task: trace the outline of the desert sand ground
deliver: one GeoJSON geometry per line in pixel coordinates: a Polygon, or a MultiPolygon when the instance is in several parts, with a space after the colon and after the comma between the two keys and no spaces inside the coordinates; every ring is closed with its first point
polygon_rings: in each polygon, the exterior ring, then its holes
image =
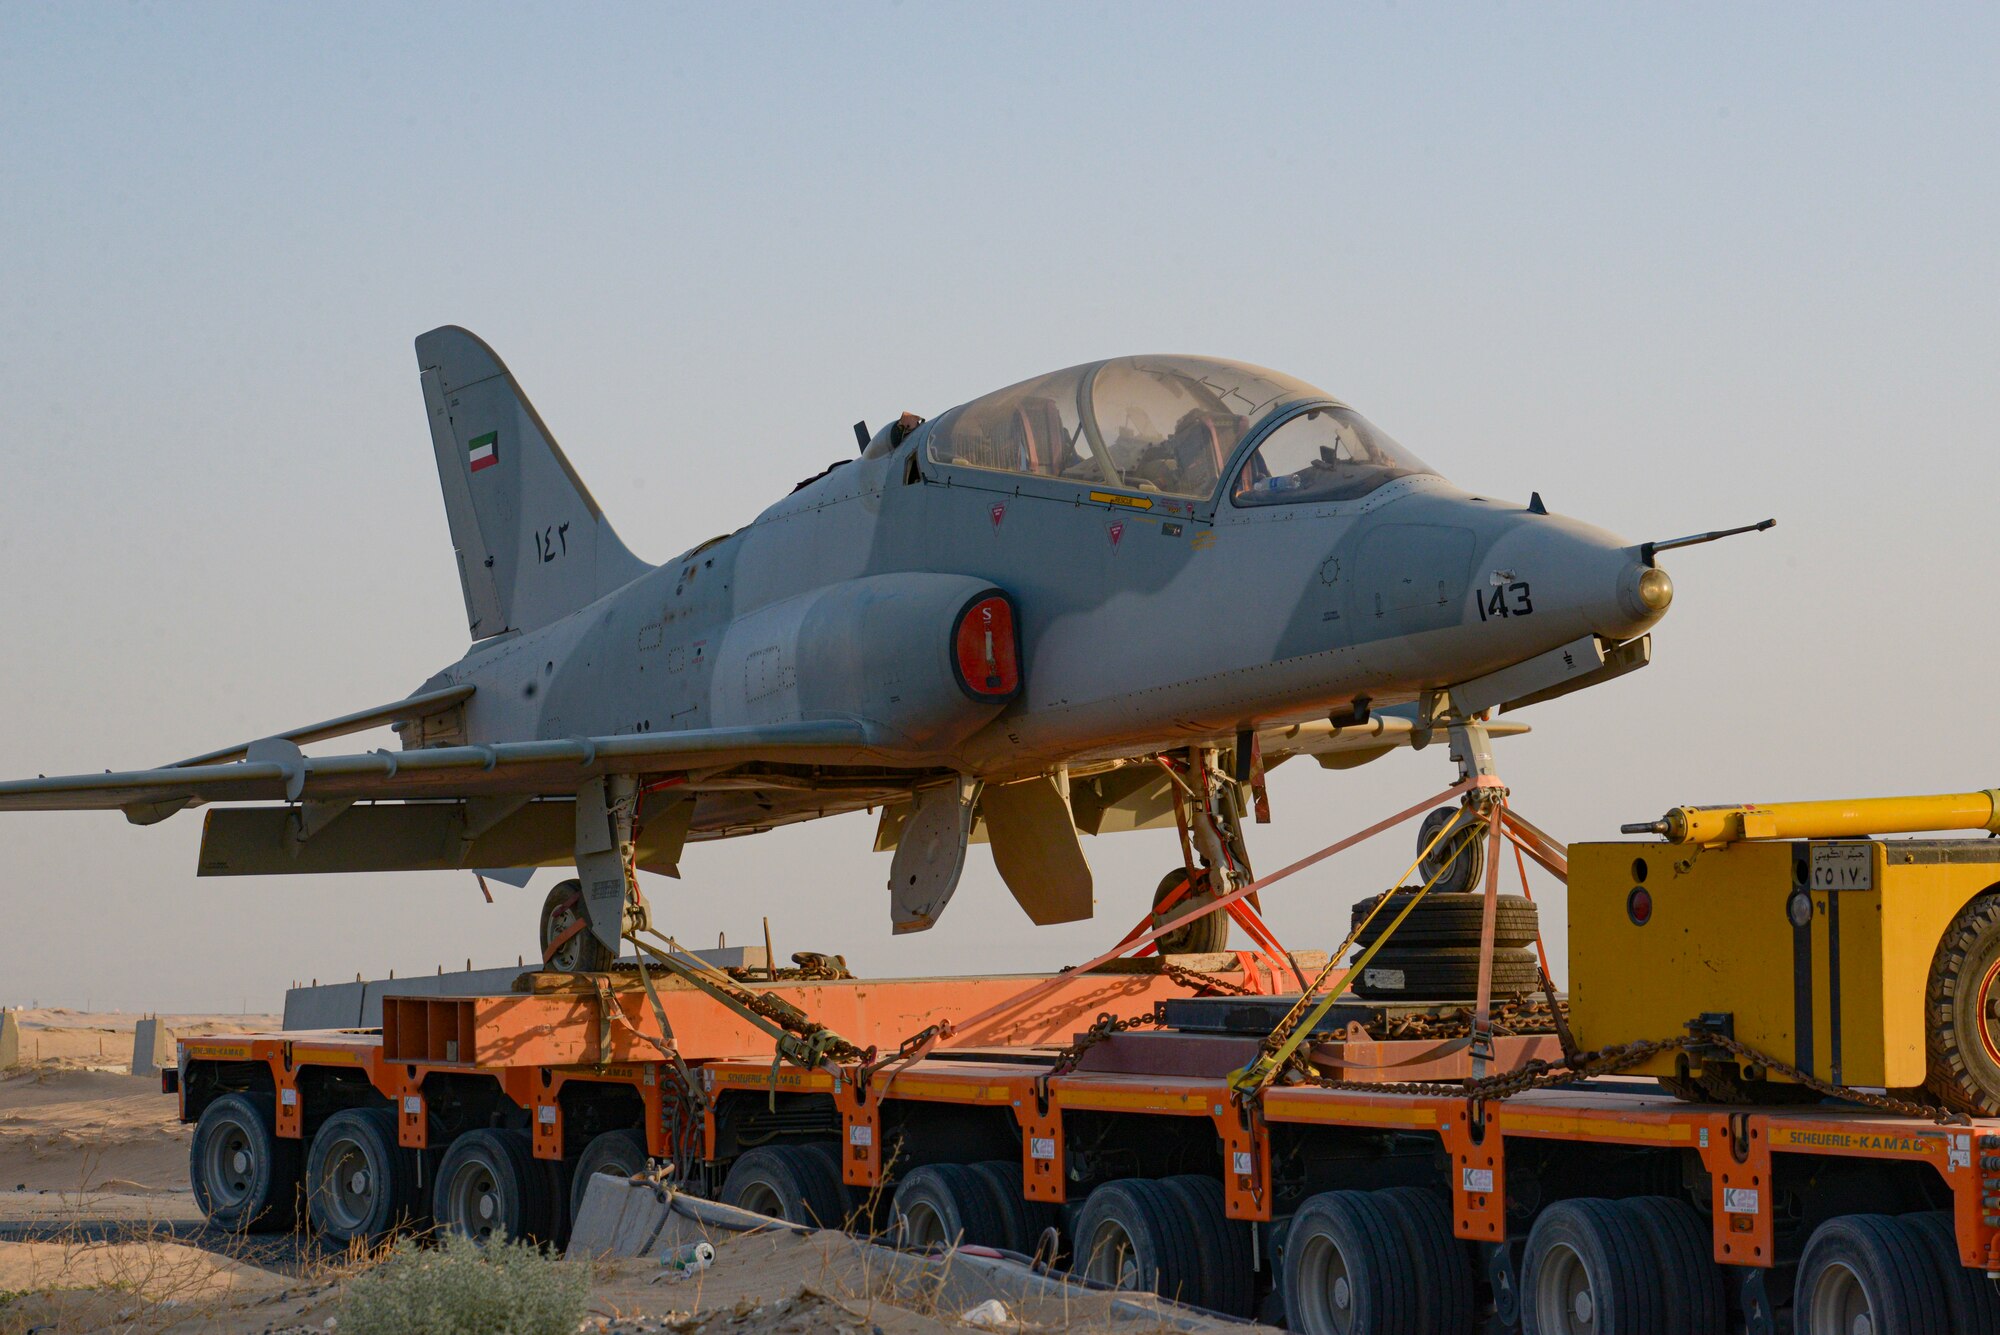
{"type": "MultiPolygon", "coordinates": [[[[23,1063],[0,1072],[0,1335],[66,1335],[70,1332],[218,1332],[222,1335],[320,1335],[337,1330],[344,1286],[369,1259],[326,1253],[292,1238],[237,1238],[205,1228],[187,1182],[189,1129],[177,1121],[177,1099],[161,1093],[157,1078],[129,1074],[134,1016],[27,1009],[21,1015],[23,1063]]],[[[588,1330],[620,1335],[669,1330],[731,1335],[737,1332],[915,1335],[975,1329],[938,1304],[934,1286],[881,1269],[881,1252],[843,1234],[717,1236],[717,1261],[707,1272],[675,1283],[649,1260],[594,1265],[588,1330]]],[[[1105,1295],[1079,1293],[1075,1302],[1041,1303],[1004,1329],[1147,1330],[1149,1323],[1110,1322],[1105,1295]]],[[[162,1016],[179,1033],[276,1028],[277,1016],[162,1016]]]]}

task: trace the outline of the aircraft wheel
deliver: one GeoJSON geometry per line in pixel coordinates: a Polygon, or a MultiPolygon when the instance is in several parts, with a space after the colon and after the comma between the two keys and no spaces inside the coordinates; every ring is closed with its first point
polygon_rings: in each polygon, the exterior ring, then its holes
{"type": "Polygon", "coordinates": [[[1696,1210],[1684,1200],[1658,1196],[1627,1198],[1618,1203],[1648,1240],[1662,1281],[1666,1329],[1687,1335],[1723,1335],[1726,1329],[1726,1301],[1722,1272],[1713,1259],[1713,1243],[1710,1226],[1696,1210]]]}
{"type": "Polygon", "coordinates": [[[940,1163],[918,1168],[903,1178],[896,1188],[892,1203],[892,1230],[901,1245],[924,1250],[948,1250],[963,1244],[1005,1248],[1008,1242],[1008,1222],[989,1180],[967,1165],[940,1163]]]}
{"type": "Polygon", "coordinates": [[[1054,1245],[1045,1245],[1046,1234],[1058,1223],[1055,1209],[1050,1203],[1027,1200],[1024,1193],[1022,1168],[1019,1162],[1002,1160],[970,1164],[968,1168],[986,1182],[999,1205],[1005,1225],[1006,1242],[999,1244],[1008,1250],[1053,1262],[1060,1249],[1060,1233],[1054,1245]]]}
{"type": "MultiPolygon", "coordinates": [[[[1218,953],[1228,949],[1230,921],[1226,911],[1217,911],[1157,938],[1156,946],[1161,955],[1218,953]]],[[[1196,886],[1167,910],[1161,907],[1169,895],[1187,881],[1188,873],[1184,867],[1175,867],[1161,880],[1153,898],[1153,921],[1155,926],[1172,920],[1213,898],[1209,888],[1209,876],[1206,869],[1199,873],[1196,886]]]]}
{"type": "Polygon", "coordinates": [[[1429,1335],[1473,1335],[1476,1311],[1474,1274],[1463,1244],[1454,1235],[1449,1197],[1441,1191],[1415,1186],[1404,1186],[1375,1191],[1371,1194],[1394,1223],[1417,1270],[1415,1328],[1429,1335]]]}
{"type": "Polygon", "coordinates": [[[1156,1182],[1142,1179],[1123,1179],[1102,1184],[1091,1191],[1077,1217],[1074,1233],[1072,1271],[1106,1286],[1127,1290],[1148,1290],[1179,1302],[1195,1302],[1202,1289],[1203,1260],[1191,1221],[1179,1201],[1156,1182]]]}
{"type": "Polygon", "coordinates": [[[739,1156],[726,1177],[719,1197],[724,1203],[803,1226],[838,1229],[845,1223],[844,1190],[833,1156],[799,1144],[755,1148],[739,1156]]]}
{"type": "Polygon", "coordinates": [[[271,1094],[225,1094],[210,1103],[199,1118],[190,1146],[191,1180],[196,1203],[210,1223],[221,1229],[242,1232],[272,1232],[289,1230],[296,1223],[300,1162],[300,1142],[275,1136],[275,1100],[271,1094]]]}
{"type": "Polygon", "coordinates": [[[577,1162],[569,1193],[569,1216],[572,1223],[579,1217],[591,1178],[599,1173],[627,1180],[646,1171],[649,1159],[645,1133],[637,1128],[621,1128],[600,1133],[589,1142],[577,1162]]]}
{"type": "Polygon", "coordinates": [[[1880,1214],[1853,1214],[1827,1220],[1814,1231],[1798,1264],[1792,1316],[1795,1335],[1850,1335],[1854,1332],[1905,1335],[1943,1335],[1951,1329],[1944,1288],[1927,1243],[1918,1228],[1906,1220],[1880,1214]]]}
{"type": "Polygon", "coordinates": [[[549,1172],[532,1156],[532,1142],[527,1131],[484,1129],[465,1132],[450,1143],[436,1174],[432,1209],[439,1229],[467,1236],[478,1242],[544,1239],[553,1232],[556,1220],[549,1172]]]}
{"type": "Polygon", "coordinates": [[[1304,1335],[1416,1335],[1418,1275],[1397,1228],[1371,1192],[1344,1190],[1324,1192],[1309,1198],[1293,1217],[1284,1245],[1281,1273],[1286,1328],[1304,1335]]]}
{"type": "Polygon", "coordinates": [[[604,972],[615,962],[616,952],[599,941],[591,929],[579,878],[570,878],[553,886],[545,899],[540,918],[540,940],[545,969],[562,972],[604,972]],[[552,951],[551,946],[573,927],[578,929],[552,951]]]}
{"type": "Polygon", "coordinates": [[[2000,1335],[2000,1289],[1980,1271],[1968,1268],[1961,1261],[1951,1215],[1943,1210],[1903,1215],[1901,1220],[1914,1229],[1923,1240],[1943,1280],[1949,1329],[1969,1335],[2000,1335]]]}
{"type": "Polygon", "coordinates": [[[1598,1332],[1652,1332],[1668,1330],[1662,1319],[1662,1283],[1636,1220],[1610,1199],[1578,1198],[1558,1202],[1541,1211],[1530,1232],[1522,1264],[1520,1285],[1523,1335],[1594,1335],[1598,1332]]]}
{"type": "Polygon", "coordinates": [[[2000,1114],[2000,893],[1989,892],[1971,900],[1945,931],[1933,958],[1926,994],[1929,1088],[1949,1106],[1977,1115],[2000,1114]]]}
{"type": "Polygon", "coordinates": [[[386,1236],[417,1213],[417,1153],[399,1146],[395,1114],[386,1109],[346,1109],[329,1116],[315,1136],[306,1160],[305,1182],[308,1213],[314,1228],[324,1237],[341,1246],[356,1240],[371,1244],[386,1236]]]}
{"type": "Polygon", "coordinates": [[[1434,891],[1453,893],[1470,891],[1482,884],[1486,842],[1484,824],[1467,814],[1461,815],[1460,807],[1446,806],[1435,809],[1424,818],[1419,830],[1417,847],[1420,853],[1454,816],[1459,817],[1457,826],[1422,861],[1418,871],[1427,880],[1449,862],[1448,868],[1434,887],[1434,891]],[[1456,859],[1452,860],[1453,851],[1460,849],[1456,859]]]}
{"type": "Polygon", "coordinates": [[[1199,1291],[1191,1300],[1198,1305],[1233,1317],[1250,1317],[1255,1301],[1255,1276],[1248,1223],[1227,1218],[1223,1186],[1217,1178],[1199,1173],[1162,1178],[1158,1184],[1178,1199],[1192,1225],[1199,1255],[1204,1258],[1199,1291]]]}

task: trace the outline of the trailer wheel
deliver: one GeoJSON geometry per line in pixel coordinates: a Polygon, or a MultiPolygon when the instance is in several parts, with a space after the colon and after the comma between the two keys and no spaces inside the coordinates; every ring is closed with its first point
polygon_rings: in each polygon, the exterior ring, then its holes
{"type": "MultiPolygon", "coordinates": [[[[1226,911],[1217,911],[1157,938],[1156,947],[1160,955],[1198,954],[1224,952],[1228,945],[1230,920],[1226,911]]],[[[1209,872],[1205,869],[1198,873],[1196,883],[1188,894],[1166,910],[1161,907],[1167,896],[1189,879],[1185,867],[1176,867],[1165,875],[1156,889],[1153,899],[1153,925],[1157,926],[1178,917],[1212,899],[1209,872]]]]}
{"type": "Polygon", "coordinates": [[[1124,1179],[1101,1184],[1090,1193],[1078,1215],[1074,1233],[1072,1270],[1088,1279],[1123,1290],[1148,1290],[1177,1301],[1192,1302],[1200,1291],[1202,1257],[1185,1209],[1157,1183],[1142,1179],[1124,1179]]]}
{"type": "Polygon", "coordinates": [[[562,972],[602,972],[612,968],[617,953],[599,941],[592,930],[579,878],[570,878],[554,885],[546,897],[541,911],[539,936],[544,968],[562,972]],[[573,927],[578,929],[552,951],[551,946],[573,927]]]}
{"type": "Polygon", "coordinates": [[[543,1239],[553,1230],[554,1209],[550,1194],[550,1174],[534,1159],[528,1131],[483,1129],[466,1132],[452,1141],[437,1170],[432,1209],[439,1229],[468,1236],[478,1242],[543,1239]]]}
{"type": "Polygon", "coordinates": [[[1966,1267],[1960,1258],[1957,1238],[1950,1213],[1942,1211],[1907,1214],[1901,1218],[1923,1239],[1942,1278],[1949,1329],[1969,1335],[2000,1335],[2000,1293],[1983,1272],[1966,1267]]]}
{"type": "Polygon", "coordinates": [[[1198,1253],[1203,1259],[1199,1294],[1192,1299],[1197,1305],[1231,1316],[1250,1317],[1255,1303],[1255,1276],[1248,1222],[1228,1219],[1223,1185],[1217,1178],[1199,1173],[1162,1178],[1158,1184],[1179,1200],[1193,1228],[1198,1253]]]}
{"type": "Polygon", "coordinates": [[[901,1245],[927,1250],[954,1248],[962,1244],[1005,1248],[1009,1242],[1007,1222],[989,1180],[966,1165],[942,1163],[920,1167],[903,1178],[892,1197],[892,1228],[901,1245]]]}
{"type": "Polygon", "coordinates": [[[411,1219],[418,1209],[417,1155],[398,1144],[396,1116],[387,1109],[345,1109],[330,1116],[315,1135],[306,1159],[305,1179],[308,1214],[316,1231],[341,1246],[358,1239],[372,1244],[411,1219]]]}
{"type": "Polygon", "coordinates": [[[1563,1200],[1543,1210],[1531,1228],[1522,1264],[1521,1293],[1522,1325],[1525,1335],[1621,1335],[1664,1331],[1661,1282],[1636,1221],[1612,1201],[1592,1198],[1563,1200]]]}
{"type": "Polygon", "coordinates": [[[1827,1220],[1814,1231],[1801,1257],[1795,1283],[1792,1327],[1796,1335],[1848,1335],[1857,1331],[1901,1335],[1944,1335],[1951,1330],[1943,1282],[1920,1230],[1905,1220],[1881,1214],[1853,1214],[1827,1220]]]}
{"type": "Polygon", "coordinates": [[[1417,1267],[1415,1327],[1429,1335],[1472,1335],[1475,1321],[1475,1277],[1464,1246],[1454,1235],[1449,1199],[1442,1191],[1409,1185],[1372,1192],[1385,1214],[1398,1226],[1404,1246],[1417,1267]]]}
{"type": "Polygon", "coordinates": [[[275,1134],[275,1101],[272,1095],[236,1093],[221,1096],[210,1103],[199,1118],[190,1146],[191,1183],[197,1204],[211,1225],[238,1233],[287,1231],[296,1224],[300,1175],[300,1142],[275,1134]]]}
{"type": "Polygon", "coordinates": [[[752,1149],[739,1156],[727,1174],[721,1192],[722,1202],[803,1226],[839,1229],[845,1221],[843,1185],[830,1157],[806,1146],[780,1145],[752,1149]]]}
{"type": "Polygon", "coordinates": [[[1396,1228],[1371,1193],[1347,1190],[1322,1193],[1309,1198],[1294,1216],[1286,1237],[1282,1267],[1282,1289],[1287,1329],[1307,1335],[1416,1335],[1418,1306],[1417,1275],[1396,1228]]]}
{"type": "Polygon", "coordinates": [[[1926,993],[1929,1087],[1946,1105],[1978,1115],[2000,1114],[2000,893],[1989,892],[1973,898],[1946,929],[1933,957],[1926,993]]]}
{"type": "Polygon", "coordinates": [[[1669,1330],[1690,1335],[1724,1335],[1726,1304],[1722,1272],[1713,1259],[1712,1228],[1687,1201],[1665,1197],[1636,1197],[1618,1203],[1635,1222],[1642,1236],[1648,1238],[1661,1277],[1665,1320],[1669,1330]]]}
{"type": "Polygon", "coordinates": [[[572,1224],[579,1217],[590,1179],[600,1173],[628,1180],[644,1172],[648,1166],[649,1156],[644,1132],[637,1128],[620,1128],[601,1133],[589,1141],[577,1162],[569,1191],[569,1218],[572,1224]]]}
{"type": "Polygon", "coordinates": [[[1026,1200],[1023,1185],[1023,1172],[1019,1162],[1002,1160],[970,1164],[968,1168],[984,1180],[993,1194],[1002,1216],[1006,1241],[999,1244],[1008,1250],[1054,1263],[1061,1247],[1045,1248],[1043,1242],[1047,1231],[1057,1225],[1056,1210],[1049,1203],[1026,1200]]]}

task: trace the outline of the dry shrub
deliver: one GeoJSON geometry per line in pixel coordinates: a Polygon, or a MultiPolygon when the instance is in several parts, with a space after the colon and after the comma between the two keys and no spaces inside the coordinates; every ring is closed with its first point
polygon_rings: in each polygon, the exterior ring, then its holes
{"type": "Polygon", "coordinates": [[[439,1247],[426,1248],[409,1241],[398,1243],[380,1265],[350,1281],[342,1301],[339,1322],[340,1335],[573,1335],[585,1314],[591,1279],[589,1267],[569,1264],[529,1243],[480,1245],[460,1235],[448,1234],[439,1247]]]}

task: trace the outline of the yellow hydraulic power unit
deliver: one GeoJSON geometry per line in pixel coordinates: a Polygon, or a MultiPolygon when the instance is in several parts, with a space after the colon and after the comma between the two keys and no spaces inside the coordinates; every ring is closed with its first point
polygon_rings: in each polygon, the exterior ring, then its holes
{"type": "Polygon", "coordinates": [[[1935,1098],[1964,1111],[2000,1115],[2000,839],[1891,839],[1878,836],[1950,830],[2000,831],[2000,790],[1942,796],[1726,807],[1684,807],[1624,832],[1658,834],[1667,841],[1578,844],[1569,849],[1571,1025],[1583,1049],[1678,1036],[1691,1024],[1723,1032],[1772,1060],[1758,1064],[1717,1048],[1661,1054],[1637,1069],[1686,1098],[1721,1101],[1772,1100],[1803,1092],[1787,1065],[1834,1084],[1905,1091],[1923,1087],[1935,1098]]]}

